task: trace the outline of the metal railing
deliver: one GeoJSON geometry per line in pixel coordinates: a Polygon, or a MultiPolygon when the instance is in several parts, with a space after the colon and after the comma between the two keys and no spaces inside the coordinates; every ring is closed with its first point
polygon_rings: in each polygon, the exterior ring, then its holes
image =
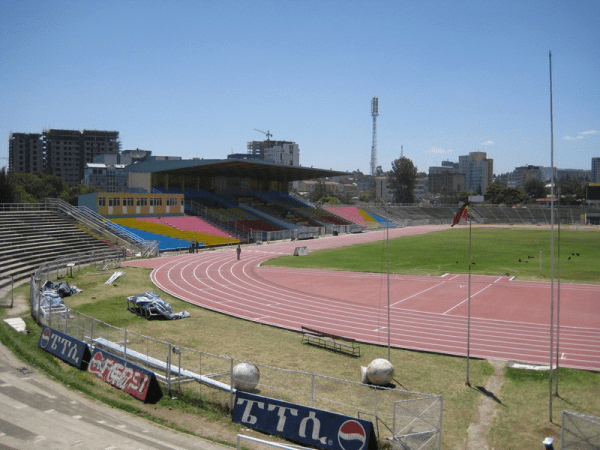
{"type": "Polygon", "coordinates": [[[133,254],[138,254],[143,257],[157,256],[159,253],[159,245],[158,241],[147,241],[132,233],[117,224],[113,223],[86,207],[75,207],[62,200],[48,198],[45,204],[47,210],[54,210],[71,217],[79,223],[87,227],[96,233],[122,247],[126,249],[133,254]]]}
{"type": "Polygon", "coordinates": [[[237,450],[240,450],[244,448],[242,445],[242,441],[246,441],[254,443],[259,445],[259,447],[272,447],[280,449],[289,450],[297,450],[310,449],[307,447],[301,447],[301,446],[282,443],[271,442],[266,440],[244,435],[238,434],[236,437],[236,446],[237,450]]]}

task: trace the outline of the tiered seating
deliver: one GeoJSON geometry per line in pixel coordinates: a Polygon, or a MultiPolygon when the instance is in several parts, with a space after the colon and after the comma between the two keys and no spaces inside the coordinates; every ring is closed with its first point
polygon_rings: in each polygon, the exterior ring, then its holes
{"type": "Polygon", "coordinates": [[[192,216],[171,216],[173,217],[147,218],[141,219],[152,223],[166,225],[176,230],[191,232],[196,236],[201,236],[201,238],[195,240],[202,243],[207,246],[223,245],[238,241],[235,236],[226,232],[206,221],[198,217],[192,216]]]}
{"type": "Polygon", "coordinates": [[[193,200],[207,207],[216,208],[222,207],[225,208],[235,208],[237,205],[225,199],[207,191],[202,189],[198,190],[186,189],[184,193],[186,200],[193,200]]]}
{"type": "Polygon", "coordinates": [[[379,228],[381,224],[386,222],[385,219],[380,218],[373,215],[364,210],[354,206],[325,206],[324,209],[353,223],[368,228],[379,228]]]}
{"type": "Polygon", "coordinates": [[[201,218],[194,216],[170,216],[172,217],[152,218],[145,218],[144,220],[155,223],[168,225],[176,229],[201,233],[216,236],[228,238],[234,238],[231,234],[226,232],[201,218]]]}
{"type": "Polygon", "coordinates": [[[159,241],[165,243],[161,243],[160,249],[163,250],[165,246],[169,248],[187,248],[194,240],[204,245],[220,245],[228,243],[237,243],[238,240],[230,237],[216,236],[189,230],[179,229],[164,223],[157,223],[151,220],[140,218],[122,218],[120,219],[113,219],[113,222],[123,226],[146,232],[154,233],[159,241]],[[178,243],[170,241],[168,242],[160,237],[174,238],[182,241],[178,243]]]}
{"type": "Polygon", "coordinates": [[[180,239],[175,238],[152,232],[138,228],[131,227],[121,224],[120,225],[124,228],[129,231],[136,234],[146,240],[155,241],[159,241],[159,251],[178,250],[190,247],[191,241],[180,239]]]}
{"type": "Polygon", "coordinates": [[[531,217],[533,223],[549,223],[551,219],[551,213],[550,208],[536,207],[528,207],[528,211],[531,217]]]}
{"type": "Polygon", "coordinates": [[[350,225],[352,222],[340,217],[335,216],[330,212],[324,209],[303,206],[303,207],[294,209],[295,213],[307,218],[310,221],[315,222],[319,224],[346,225],[350,225]]]}
{"type": "Polygon", "coordinates": [[[263,231],[267,232],[272,231],[280,231],[280,229],[259,219],[254,220],[247,219],[243,220],[240,220],[236,222],[237,227],[241,230],[245,228],[254,231],[263,231]]]}
{"type": "Polygon", "coordinates": [[[254,215],[240,208],[235,207],[233,208],[218,208],[210,209],[211,214],[218,217],[223,221],[229,223],[229,225],[240,230],[250,229],[254,231],[279,231],[280,229],[273,225],[268,223],[254,215]]]}
{"type": "Polygon", "coordinates": [[[324,209],[336,215],[344,218],[349,221],[362,226],[366,226],[366,218],[359,212],[359,208],[352,206],[325,206],[324,209]]]}
{"type": "Polygon", "coordinates": [[[122,250],[113,244],[96,238],[77,226],[75,222],[70,218],[53,211],[0,211],[0,228],[2,232],[0,236],[0,275],[8,277],[12,276],[16,282],[28,277],[33,273],[44,263],[72,254],[82,252],[93,252],[98,261],[122,257],[122,250]]]}

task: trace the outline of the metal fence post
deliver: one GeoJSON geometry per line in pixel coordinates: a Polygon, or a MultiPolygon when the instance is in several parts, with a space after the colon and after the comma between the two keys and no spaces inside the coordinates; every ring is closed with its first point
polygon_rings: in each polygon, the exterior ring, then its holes
{"type": "Polygon", "coordinates": [[[233,410],[234,406],[234,398],[233,394],[234,386],[234,375],[233,377],[234,362],[233,358],[230,358],[230,391],[229,389],[230,397],[230,402],[229,400],[231,410],[233,410]]]}
{"type": "Polygon", "coordinates": [[[14,305],[14,292],[13,294],[14,288],[14,276],[15,275],[11,276],[11,304],[10,308],[12,309],[14,305]]]}
{"type": "Polygon", "coordinates": [[[124,331],[124,345],[123,343],[124,349],[124,359],[127,360],[127,354],[128,336],[128,331],[126,328],[124,331]]]}
{"type": "Polygon", "coordinates": [[[311,373],[311,407],[314,407],[315,401],[315,374],[313,373],[311,373]]]}
{"type": "Polygon", "coordinates": [[[167,383],[167,388],[169,397],[172,398],[172,387],[171,372],[172,354],[175,350],[171,343],[168,343],[168,349],[166,373],[167,383]]]}
{"type": "Polygon", "coordinates": [[[443,434],[442,436],[443,430],[443,397],[438,395],[440,412],[439,418],[439,422],[438,441],[438,449],[441,449],[442,444],[442,440],[443,434]]]}
{"type": "Polygon", "coordinates": [[[374,416],[376,421],[377,421],[378,415],[378,391],[377,389],[373,389],[374,397],[374,416]]]}

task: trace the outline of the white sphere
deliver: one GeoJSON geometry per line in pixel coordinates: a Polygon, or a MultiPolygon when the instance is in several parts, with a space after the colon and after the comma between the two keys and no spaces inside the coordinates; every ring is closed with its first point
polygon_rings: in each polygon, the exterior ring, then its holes
{"type": "Polygon", "coordinates": [[[394,368],[392,364],[386,359],[380,358],[372,361],[367,367],[366,374],[368,381],[372,384],[380,386],[385,386],[389,384],[392,380],[394,376],[394,368]]]}
{"type": "Polygon", "coordinates": [[[233,372],[233,388],[243,391],[250,391],[254,390],[257,386],[259,382],[260,378],[260,373],[259,369],[255,365],[248,363],[239,363],[234,367],[233,372]]]}

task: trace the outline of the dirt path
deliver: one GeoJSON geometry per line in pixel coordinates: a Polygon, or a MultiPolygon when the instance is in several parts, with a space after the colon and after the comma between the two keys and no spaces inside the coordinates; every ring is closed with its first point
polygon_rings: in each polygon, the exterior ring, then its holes
{"type": "Polygon", "coordinates": [[[466,450],[490,450],[487,437],[491,426],[502,405],[501,399],[497,397],[501,390],[504,380],[504,371],[508,361],[496,360],[487,361],[495,368],[495,372],[490,378],[484,386],[473,387],[481,392],[481,396],[479,402],[475,419],[468,428],[467,446],[466,450]]]}

